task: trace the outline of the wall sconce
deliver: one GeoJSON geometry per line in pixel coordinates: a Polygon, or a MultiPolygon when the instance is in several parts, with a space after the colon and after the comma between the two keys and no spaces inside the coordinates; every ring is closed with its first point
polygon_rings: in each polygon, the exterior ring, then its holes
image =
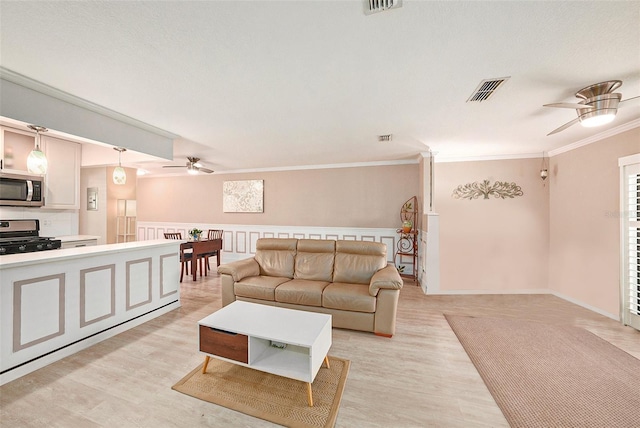
{"type": "Polygon", "coordinates": [[[118,185],[122,185],[126,184],[126,175],[125,171],[121,166],[121,153],[128,149],[121,147],[114,147],[114,151],[115,150],[119,152],[118,159],[118,166],[114,168],[112,179],[114,184],[118,185]]]}
{"type": "Polygon", "coordinates": [[[27,168],[30,173],[42,175],[46,174],[48,167],[48,162],[45,155],[40,148],[40,132],[48,132],[48,129],[42,126],[28,125],[28,127],[36,132],[35,144],[35,148],[29,153],[27,160],[27,168]]]}
{"type": "Polygon", "coordinates": [[[548,164],[547,159],[544,153],[543,151],[542,164],[540,171],[540,176],[543,181],[545,181],[547,179],[548,175],[548,164]]]}

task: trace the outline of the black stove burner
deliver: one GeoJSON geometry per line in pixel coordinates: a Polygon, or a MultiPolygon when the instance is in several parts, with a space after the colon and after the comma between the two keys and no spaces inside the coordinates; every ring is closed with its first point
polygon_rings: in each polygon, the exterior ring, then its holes
{"type": "Polygon", "coordinates": [[[11,254],[16,254],[41,251],[57,249],[61,248],[61,241],[52,238],[39,236],[39,220],[0,220],[0,255],[11,254]]]}

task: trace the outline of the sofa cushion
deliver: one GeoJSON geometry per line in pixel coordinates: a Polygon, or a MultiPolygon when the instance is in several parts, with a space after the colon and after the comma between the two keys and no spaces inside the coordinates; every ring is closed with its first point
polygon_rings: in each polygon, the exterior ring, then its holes
{"type": "Polygon", "coordinates": [[[275,291],[275,300],[278,302],[304,305],[322,307],[322,293],[324,289],[329,283],[325,281],[315,281],[300,279],[293,279],[278,286],[275,291]]]}
{"type": "Polygon", "coordinates": [[[376,298],[370,295],[368,285],[348,283],[331,283],[323,289],[322,307],[350,311],[363,312],[372,313],[376,311],[376,298]]]}
{"type": "Polygon", "coordinates": [[[381,243],[358,241],[348,241],[340,240],[336,242],[336,253],[334,265],[334,269],[333,282],[339,282],[361,284],[369,284],[373,274],[387,265],[386,256],[386,245],[381,243]]]}
{"type": "Polygon", "coordinates": [[[274,290],[281,284],[290,280],[289,278],[283,277],[261,276],[252,276],[242,279],[241,281],[234,283],[234,292],[236,296],[246,297],[274,301],[275,299],[275,295],[274,290]]]}
{"type": "Polygon", "coordinates": [[[296,257],[295,258],[295,265],[294,278],[312,280],[331,282],[333,277],[334,262],[335,254],[335,241],[331,240],[324,240],[302,239],[298,240],[296,257]]]}
{"type": "Polygon", "coordinates": [[[297,239],[262,238],[257,241],[255,259],[258,263],[260,267],[260,274],[269,276],[293,278],[294,274],[294,260],[296,252],[297,239]]]}

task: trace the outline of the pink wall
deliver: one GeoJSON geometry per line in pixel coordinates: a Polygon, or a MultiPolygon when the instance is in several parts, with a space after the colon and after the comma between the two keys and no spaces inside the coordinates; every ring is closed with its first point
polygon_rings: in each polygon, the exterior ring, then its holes
{"type": "Polygon", "coordinates": [[[620,202],[619,198],[620,186],[618,158],[640,152],[640,127],[583,147],[552,157],[550,163],[550,288],[554,291],[617,317],[620,306],[620,202]]]}
{"type": "Polygon", "coordinates": [[[548,183],[543,183],[539,176],[541,159],[521,159],[517,160],[482,161],[449,163],[435,163],[435,194],[434,211],[440,214],[440,290],[445,292],[455,290],[511,292],[546,289],[548,281],[548,230],[549,222],[548,183]],[[452,193],[456,186],[487,179],[492,183],[499,181],[515,182],[523,190],[523,196],[510,199],[453,199],[452,193]]]}
{"type": "Polygon", "coordinates": [[[172,177],[140,178],[137,185],[138,221],[148,221],[264,225],[391,228],[400,227],[399,213],[402,203],[419,192],[419,164],[402,165],[248,173],[238,174],[220,174],[172,177]],[[222,185],[223,181],[245,180],[250,179],[264,179],[264,213],[222,213],[222,185]]]}

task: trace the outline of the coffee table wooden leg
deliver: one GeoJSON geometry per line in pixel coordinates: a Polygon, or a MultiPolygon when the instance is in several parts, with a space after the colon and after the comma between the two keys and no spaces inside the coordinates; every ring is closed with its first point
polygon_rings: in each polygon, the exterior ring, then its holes
{"type": "Polygon", "coordinates": [[[324,361],[325,363],[327,368],[330,368],[330,364],[329,361],[328,356],[329,355],[325,356],[324,361]]]}
{"type": "Polygon", "coordinates": [[[206,373],[207,367],[210,360],[210,357],[208,356],[206,356],[205,359],[203,366],[202,372],[203,374],[206,373]]]}
{"type": "Polygon", "coordinates": [[[307,383],[308,397],[308,402],[310,407],[313,407],[312,387],[311,383],[307,383]]]}

